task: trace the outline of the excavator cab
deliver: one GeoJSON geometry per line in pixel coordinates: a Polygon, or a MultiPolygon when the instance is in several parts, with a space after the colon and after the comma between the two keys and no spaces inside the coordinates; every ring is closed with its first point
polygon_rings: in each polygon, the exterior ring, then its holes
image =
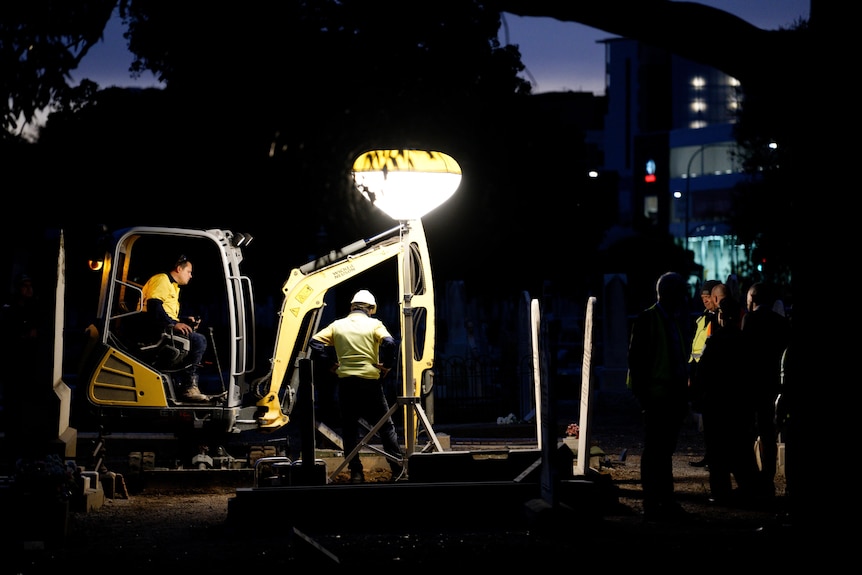
{"type": "Polygon", "coordinates": [[[91,345],[83,366],[87,400],[115,429],[120,421],[140,429],[144,419],[148,429],[210,428],[218,432],[234,432],[242,426],[243,396],[248,392],[247,375],[254,370],[255,316],[251,281],[241,273],[242,248],[250,242],[250,236],[223,230],[201,230],[174,228],[137,227],[115,232],[104,260],[96,322],[90,328],[91,345]],[[209,402],[193,404],[183,401],[176,378],[188,365],[189,339],[155,328],[143,309],[142,288],[151,275],[167,272],[181,254],[194,263],[193,280],[180,291],[181,312],[202,317],[199,330],[207,337],[208,345],[203,367],[199,369],[201,390],[219,397],[209,402]]]}

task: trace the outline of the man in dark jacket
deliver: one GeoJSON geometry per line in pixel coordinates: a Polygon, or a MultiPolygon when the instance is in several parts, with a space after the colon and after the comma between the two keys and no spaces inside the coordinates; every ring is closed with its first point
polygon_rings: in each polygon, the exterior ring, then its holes
{"type": "Polygon", "coordinates": [[[641,461],[641,478],[644,497],[644,513],[647,520],[676,522],[685,518],[685,512],[674,499],[673,456],[683,421],[688,411],[688,375],[687,366],[692,338],[688,328],[688,286],[682,276],[673,272],[667,272],[658,279],[656,286],[657,302],[640,313],[633,323],[628,353],[628,385],[641,405],[644,424],[644,445],[641,461]]]}
{"type": "Polygon", "coordinates": [[[721,300],[711,335],[705,344],[696,375],[698,387],[702,390],[702,401],[705,445],[710,456],[709,471],[711,501],[721,504],[751,504],[756,498],[757,467],[750,432],[754,425],[754,407],[751,388],[740,368],[744,352],[740,322],[740,306],[731,295],[721,300]],[[733,490],[732,478],[736,480],[737,490],[733,490]]]}
{"type": "Polygon", "coordinates": [[[773,287],[760,281],[750,285],[747,295],[748,312],[742,319],[742,333],[747,365],[755,399],[756,434],[752,439],[752,445],[756,436],[760,436],[761,486],[764,495],[775,495],[774,480],[777,469],[778,436],[775,423],[775,401],[781,389],[781,357],[789,343],[790,331],[789,320],[772,309],[776,298],[773,287]]]}

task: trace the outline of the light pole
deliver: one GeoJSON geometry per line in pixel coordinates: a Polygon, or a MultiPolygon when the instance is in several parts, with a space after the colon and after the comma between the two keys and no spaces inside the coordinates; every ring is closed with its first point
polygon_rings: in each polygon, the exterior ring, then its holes
{"type": "Polygon", "coordinates": [[[691,167],[694,160],[698,155],[702,155],[706,145],[701,145],[691,156],[687,164],[686,173],[685,207],[684,224],[684,247],[686,251],[688,251],[689,243],[689,229],[690,207],[690,199],[691,189],[690,185],[691,175],[691,167]]]}
{"type": "MultiPolygon", "coordinates": [[[[461,168],[451,156],[437,151],[396,149],[367,151],[356,159],[353,166],[353,178],[357,188],[364,198],[393,219],[400,222],[402,250],[399,260],[401,265],[402,331],[402,344],[401,355],[404,369],[403,394],[398,398],[405,411],[405,431],[407,458],[415,452],[416,418],[420,418],[430,432],[430,425],[420,403],[420,386],[416,380],[417,370],[413,336],[414,322],[414,294],[413,245],[411,234],[419,234],[425,238],[420,218],[449,199],[459,187],[461,180],[461,168]]],[[[379,421],[369,436],[380,426],[379,421]]],[[[391,412],[399,406],[392,406],[391,412]]]]}

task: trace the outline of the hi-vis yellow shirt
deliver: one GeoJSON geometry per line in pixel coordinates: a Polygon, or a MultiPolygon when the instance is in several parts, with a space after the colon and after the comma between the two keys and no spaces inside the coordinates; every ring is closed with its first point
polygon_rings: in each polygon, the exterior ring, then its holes
{"type": "Polygon", "coordinates": [[[380,320],[367,316],[363,311],[354,311],[345,317],[335,321],[314,335],[313,339],[334,347],[339,365],[336,371],[337,377],[342,378],[352,376],[376,380],[380,378],[381,373],[377,366],[379,362],[379,347],[384,338],[392,337],[389,331],[380,320]]]}
{"type": "Polygon", "coordinates": [[[707,322],[707,314],[704,313],[697,318],[695,324],[696,322],[695,332],[692,343],[692,350],[689,363],[699,361],[703,351],[706,342],[711,333],[712,322],[707,322]]]}
{"type": "Polygon", "coordinates": [[[169,317],[175,321],[179,321],[179,311],[180,309],[179,296],[180,285],[172,280],[169,274],[165,273],[161,273],[153,276],[147,281],[142,290],[142,300],[143,310],[147,312],[147,301],[150,299],[157,299],[162,301],[164,310],[169,317]]]}

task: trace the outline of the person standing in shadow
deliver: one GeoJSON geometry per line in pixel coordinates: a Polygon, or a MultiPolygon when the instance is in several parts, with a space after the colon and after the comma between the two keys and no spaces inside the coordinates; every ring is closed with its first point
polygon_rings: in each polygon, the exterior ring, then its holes
{"type": "MultiPolygon", "coordinates": [[[[701,287],[701,300],[704,308],[701,314],[696,318],[690,358],[688,363],[689,369],[689,385],[691,408],[692,412],[697,415],[699,431],[703,433],[702,400],[702,391],[697,385],[697,368],[706,342],[711,332],[712,326],[716,316],[715,312],[716,308],[713,302],[711,294],[713,288],[722,282],[716,280],[706,280],[701,287]]],[[[705,448],[704,455],[700,460],[688,462],[693,467],[707,467],[708,461],[705,448]]]]}
{"type": "Polygon", "coordinates": [[[770,498],[775,495],[774,479],[777,471],[778,435],[775,423],[775,402],[781,388],[781,358],[789,343],[790,333],[789,319],[773,310],[773,306],[776,298],[775,291],[771,285],[761,282],[757,282],[751,285],[747,293],[748,312],[742,320],[742,334],[745,347],[747,371],[755,394],[756,431],[751,436],[752,445],[759,436],[760,478],[761,494],[770,498]]]}
{"type": "Polygon", "coordinates": [[[791,358],[792,341],[789,341],[781,360],[781,388],[775,404],[776,424],[785,446],[785,460],[784,464],[785,486],[785,499],[787,503],[779,513],[778,518],[781,525],[791,527],[797,514],[795,509],[796,499],[794,494],[796,455],[795,434],[792,423],[791,416],[795,409],[793,405],[796,391],[792,388],[796,385],[793,380],[795,376],[791,358]]]}
{"type": "Polygon", "coordinates": [[[679,273],[667,272],[659,277],[656,284],[656,302],[638,314],[632,326],[629,345],[627,385],[640,404],[643,416],[644,438],[641,460],[641,476],[645,520],[676,523],[687,520],[688,514],[676,500],[674,490],[673,459],[682,425],[688,410],[688,362],[691,339],[688,314],[688,284],[679,273]]]}
{"type": "Polygon", "coordinates": [[[740,306],[732,296],[721,299],[712,332],[704,347],[697,371],[697,385],[702,391],[702,406],[704,422],[704,438],[709,461],[710,502],[722,505],[748,505],[755,498],[758,471],[751,438],[751,431],[754,426],[754,396],[743,366],[744,352],[739,313],[740,306]],[[736,480],[738,490],[734,493],[732,479],[736,480]]]}
{"type": "Polygon", "coordinates": [[[45,343],[50,339],[50,322],[36,292],[33,279],[26,272],[15,277],[14,288],[9,299],[0,309],[0,343],[8,360],[4,366],[4,373],[0,380],[0,425],[12,443],[29,441],[28,435],[33,435],[33,427],[46,427],[36,423],[41,419],[33,417],[34,410],[44,409],[45,403],[39,403],[45,398],[40,388],[35,388],[35,366],[44,364],[45,343]]]}

